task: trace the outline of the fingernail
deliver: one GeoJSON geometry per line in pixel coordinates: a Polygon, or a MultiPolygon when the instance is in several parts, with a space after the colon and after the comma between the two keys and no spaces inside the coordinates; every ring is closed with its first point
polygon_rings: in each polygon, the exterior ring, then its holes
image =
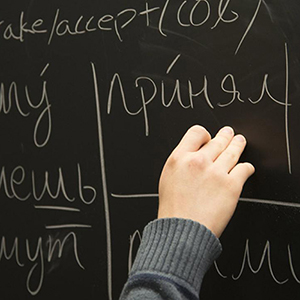
{"type": "Polygon", "coordinates": [[[224,127],[220,130],[224,133],[233,135],[234,132],[232,128],[228,126],[226,126],[224,127]]]}
{"type": "Polygon", "coordinates": [[[236,135],[234,138],[235,140],[241,142],[245,142],[246,140],[244,136],[242,135],[236,135]]]}

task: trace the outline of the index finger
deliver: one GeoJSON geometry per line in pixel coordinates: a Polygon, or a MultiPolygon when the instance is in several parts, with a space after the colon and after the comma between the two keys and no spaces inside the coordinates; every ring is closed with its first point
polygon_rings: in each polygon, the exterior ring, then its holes
{"type": "Polygon", "coordinates": [[[193,152],[197,151],[205,144],[211,140],[211,137],[208,131],[203,127],[199,125],[194,125],[185,134],[176,148],[178,151],[189,152],[193,152]]]}

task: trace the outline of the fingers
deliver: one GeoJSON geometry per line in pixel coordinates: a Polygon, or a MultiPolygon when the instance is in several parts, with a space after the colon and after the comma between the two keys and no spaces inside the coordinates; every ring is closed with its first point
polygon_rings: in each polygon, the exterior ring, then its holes
{"type": "Polygon", "coordinates": [[[212,162],[214,162],[215,166],[221,170],[231,174],[232,176],[239,177],[244,183],[250,175],[251,176],[254,172],[254,167],[249,163],[240,164],[236,165],[246,145],[246,139],[241,135],[234,136],[234,132],[232,128],[228,126],[222,128],[213,139],[205,128],[196,124],[188,130],[176,148],[176,151],[181,152],[197,152],[200,148],[200,152],[212,162]]]}
{"type": "Polygon", "coordinates": [[[182,139],[177,147],[177,151],[192,152],[197,151],[205,144],[209,141],[210,141],[211,137],[207,130],[203,127],[198,125],[195,125],[188,130],[182,139]]]}
{"type": "Polygon", "coordinates": [[[222,152],[216,160],[215,162],[216,166],[229,173],[234,167],[237,163],[246,145],[246,139],[241,135],[236,135],[230,142],[226,149],[222,152]]]}
{"type": "Polygon", "coordinates": [[[231,141],[234,135],[234,132],[232,128],[228,126],[225,126],[218,132],[214,138],[201,149],[201,151],[205,156],[213,161],[225,150],[231,141]]]}

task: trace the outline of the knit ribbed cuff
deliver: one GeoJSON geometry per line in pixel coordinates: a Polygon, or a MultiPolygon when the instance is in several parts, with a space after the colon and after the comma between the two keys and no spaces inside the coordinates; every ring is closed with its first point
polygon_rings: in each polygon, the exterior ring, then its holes
{"type": "Polygon", "coordinates": [[[159,219],[151,222],[145,227],[141,244],[131,271],[131,276],[138,273],[153,272],[186,283],[197,293],[199,293],[202,280],[204,275],[216,258],[218,257],[222,250],[220,242],[212,232],[204,226],[191,220],[175,218],[168,218],[164,219],[159,219]]]}

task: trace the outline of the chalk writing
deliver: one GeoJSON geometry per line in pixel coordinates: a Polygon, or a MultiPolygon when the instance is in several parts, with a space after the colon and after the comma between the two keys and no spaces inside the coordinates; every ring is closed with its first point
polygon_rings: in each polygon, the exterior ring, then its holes
{"type": "Polygon", "coordinates": [[[74,186],[73,182],[68,184],[68,189],[65,180],[64,171],[62,167],[59,167],[55,175],[54,174],[50,175],[49,171],[44,172],[44,178],[41,183],[38,179],[42,176],[33,170],[27,172],[23,166],[17,166],[9,173],[4,166],[1,168],[0,177],[0,192],[2,189],[4,196],[10,199],[16,199],[20,201],[25,201],[31,198],[37,201],[43,200],[46,196],[56,200],[58,198],[66,200],[69,202],[73,202],[77,199],[81,200],[84,204],[89,205],[93,203],[96,197],[97,193],[96,189],[94,187],[87,185],[83,185],[81,168],[80,164],[77,164],[77,183],[76,190],[77,194],[75,198],[74,186]],[[50,184],[50,178],[52,175],[56,180],[56,185],[50,184]],[[71,192],[70,193],[71,188],[74,196],[70,196],[71,192]],[[22,195],[20,191],[20,190],[22,190],[22,195]]]}
{"type": "Polygon", "coordinates": [[[257,7],[252,18],[245,31],[244,34],[241,39],[236,49],[235,54],[237,54],[241,46],[249,32],[256,18],[261,6],[262,0],[259,0],[258,3],[257,7]]]}
{"type": "MultiPolygon", "coordinates": [[[[261,258],[256,269],[251,261],[250,248],[250,243],[248,238],[246,241],[244,253],[240,269],[237,275],[231,275],[231,279],[235,281],[239,280],[246,271],[246,266],[254,275],[260,272],[262,268],[264,262],[267,261],[268,269],[272,279],[276,284],[282,285],[288,282],[290,278],[278,279],[278,275],[274,271],[272,266],[271,245],[270,241],[267,241],[262,252],[261,258]]],[[[287,251],[289,270],[291,271],[292,277],[299,285],[300,283],[299,277],[296,275],[295,268],[293,262],[292,255],[291,246],[287,244],[287,251]]],[[[216,261],[214,265],[218,274],[225,279],[230,278],[222,272],[217,262],[216,261]]]]}
{"type": "MultiPolygon", "coordinates": [[[[223,92],[231,96],[230,100],[217,102],[211,100],[209,89],[209,78],[205,75],[196,82],[202,81],[203,83],[198,92],[194,92],[196,83],[194,81],[188,80],[184,82],[180,79],[176,79],[174,85],[171,89],[173,92],[171,98],[166,101],[166,85],[163,79],[159,82],[149,76],[139,76],[134,81],[135,88],[140,90],[140,98],[137,106],[136,99],[132,100],[127,96],[128,92],[128,88],[123,85],[122,75],[116,72],[112,77],[108,93],[107,104],[107,114],[112,113],[113,102],[116,102],[117,96],[114,96],[115,93],[121,96],[121,103],[126,113],[131,116],[135,116],[139,114],[143,114],[145,129],[145,135],[149,136],[149,117],[147,108],[153,100],[157,100],[166,108],[170,107],[176,99],[181,108],[186,109],[194,109],[194,98],[203,95],[205,101],[211,109],[218,107],[223,108],[231,105],[236,101],[243,103],[247,102],[242,98],[236,83],[236,79],[234,74],[229,73],[224,76],[220,83],[220,87],[223,92]],[[182,86],[189,86],[188,93],[184,95],[185,99],[183,97],[182,86]],[[230,84],[230,88],[226,87],[230,84]],[[138,107],[133,109],[131,107],[138,107]]],[[[270,100],[279,105],[286,107],[292,106],[287,99],[279,100],[274,97],[270,91],[268,80],[270,75],[265,73],[262,83],[261,94],[258,99],[254,100],[250,97],[245,100],[254,105],[259,103],[266,94],[270,100]]],[[[180,55],[177,56],[168,67],[166,74],[169,74],[171,70],[179,61],[180,55]]],[[[288,53],[286,46],[285,57],[285,63],[286,69],[283,74],[288,75],[288,53]]],[[[288,77],[284,83],[285,91],[288,90],[288,77]]]]}
{"type": "MultiPolygon", "coordinates": [[[[15,40],[20,42],[24,42],[27,35],[48,35],[48,45],[52,44],[54,39],[66,36],[75,36],[89,34],[99,31],[104,32],[113,33],[120,42],[123,42],[123,31],[127,29],[132,28],[137,20],[143,18],[145,27],[155,28],[159,34],[164,37],[168,36],[167,31],[171,32],[174,25],[183,28],[193,27],[198,28],[209,22],[212,24],[208,29],[213,30],[222,24],[231,24],[237,22],[240,16],[237,11],[230,9],[232,5],[231,0],[219,0],[217,10],[212,9],[212,1],[206,0],[199,0],[189,1],[194,4],[190,7],[187,0],[177,3],[172,3],[172,7],[177,9],[169,9],[170,5],[170,0],[166,0],[161,7],[157,6],[152,7],[147,0],[144,4],[146,7],[142,8],[127,7],[116,12],[103,14],[99,16],[93,15],[80,15],[77,17],[65,17],[66,13],[58,7],[53,15],[51,22],[40,17],[33,20],[32,22],[24,21],[26,19],[25,12],[21,11],[16,22],[10,23],[5,20],[0,20],[0,35],[6,40],[15,40]],[[233,16],[230,18],[224,18],[229,12],[233,16]],[[169,22],[175,20],[175,24],[169,22]]],[[[256,19],[261,6],[262,0],[258,0],[258,4],[245,29],[243,36],[239,38],[235,52],[236,55],[250,31],[256,19]]]]}
{"type": "MultiPolygon", "coordinates": [[[[25,289],[33,296],[40,292],[46,279],[47,267],[55,268],[57,261],[71,252],[72,258],[80,269],[84,269],[78,252],[79,235],[73,231],[91,229],[98,233],[92,218],[80,219],[86,206],[92,208],[99,196],[103,202],[106,243],[106,263],[105,267],[108,299],[113,300],[113,265],[118,267],[118,262],[113,262],[112,244],[112,238],[121,238],[112,236],[110,214],[110,197],[117,199],[158,198],[158,193],[141,194],[109,193],[104,149],[105,125],[102,121],[115,118],[118,126],[122,126],[123,117],[132,120],[141,134],[146,136],[145,141],[152,143],[155,112],[160,109],[170,113],[175,106],[185,115],[199,109],[199,107],[220,112],[235,112],[237,107],[246,110],[267,101],[272,109],[282,115],[285,138],[288,172],[292,175],[292,162],[289,125],[290,113],[295,107],[290,100],[290,74],[296,74],[294,53],[289,57],[289,47],[285,40],[294,46],[285,33],[274,33],[279,25],[272,15],[273,6],[262,0],[249,1],[246,8],[237,1],[225,0],[166,0],[162,1],[132,1],[128,4],[120,2],[120,7],[114,5],[100,6],[92,10],[80,10],[80,5],[76,5],[70,10],[63,4],[51,5],[44,10],[33,9],[34,3],[26,8],[17,8],[8,13],[4,10],[0,14],[0,39],[5,57],[6,47],[18,50],[26,67],[36,62],[35,54],[39,51],[39,79],[33,83],[10,74],[2,73],[0,84],[0,119],[23,127],[25,132],[27,123],[33,124],[30,133],[35,150],[39,158],[25,163],[17,153],[6,157],[0,156],[3,162],[0,166],[0,197],[4,208],[7,203],[18,206],[22,203],[31,204],[35,213],[47,216],[42,228],[48,235],[23,238],[16,234],[3,234],[0,246],[0,264],[14,264],[17,269],[26,271],[25,289]],[[98,194],[98,187],[91,185],[85,174],[90,170],[78,163],[68,168],[60,164],[55,168],[47,166],[43,168],[35,166],[41,158],[48,162],[47,147],[53,135],[54,111],[68,120],[66,112],[55,110],[51,90],[56,88],[44,76],[53,65],[66,64],[76,61],[80,67],[83,60],[88,62],[88,72],[82,82],[70,77],[64,87],[76,85],[80,88],[88,86],[91,90],[86,90],[84,105],[90,105],[94,110],[94,127],[86,131],[98,146],[98,166],[100,170],[102,196],[98,194]],[[229,66],[227,61],[222,66],[229,69],[216,70],[214,76],[208,69],[180,72],[188,57],[199,61],[204,58],[193,55],[201,48],[209,58],[219,58],[217,52],[231,54],[233,63],[243,60],[249,45],[254,54],[260,55],[260,46],[249,43],[261,39],[257,34],[261,21],[275,29],[272,36],[277,34],[284,38],[273,43],[276,47],[282,45],[282,66],[279,70],[262,63],[258,75],[252,72],[255,68],[249,67],[249,76],[241,79],[236,66],[229,66]],[[155,71],[148,71],[147,57],[152,45],[157,48],[158,53],[163,49],[170,56],[163,64],[159,58],[155,71]],[[77,56],[76,48],[83,52],[90,38],[95,38],[97,57],[77,56]],[[143,57],[133,71],[129,65],[131,61],[124,60],[129,52],[133,55],[141,53],[143,57]],[[59,218],[49,219],[50,215],[58,213],[77,218],[63,220],[59,218]],[[70,42],[76,41],[76,47],[68,48],[72,53],[59,50],[70,42]],[[136,48],[144,46],[148,50],[140,52],[136,48]],[[187,41],[191,43],[181,47],[180,43],[187,41]],[[229,42],[224,41],[222,35],[228,37],[229,42]],[[22,56],[22,48],[26,49],[26,55],[22,56]],[[113,48],[108,49],[106,41],[113,48]],[[217,87],[218,93],[212,91],[217,87]]],[[[253,255],[247,238],[240,268],[225,274],[218,262],[214,263],[216,271],[222,278],[235,281],[241,280],[247,270],[254,274],[260,273],[265,262],[271,279],[281,286],[291,279],[300,285],[300,270],[296,267],[295,252],[291,245],[286,246],[290,274],[277,273],[271,251],[271,242],[267,241],[262,250],[258,266],[254,265],[253,255]]],[[[241,197],[240,201],[283,207],[300,208],[300,203],[241,197]]],[[[134,253],[141,239],[141,233],[137,230],[129,238],[128,273],[132,267],[134,253]]],[[[63,66],[65,79],[73,71],[63,66]]],[[[210,63],[209,67],[217,69],[219,64],[210,63]]],[[[73,99],[64,98],[68,103],[68,110],[73,99]]]]}
{"type": "MultiPolygon", "coordinates": [[[[44,147],[49,141],[52,129],[51,106],[48,95],[47,90],[47,81],[42,81],[41,95],[37,102],[35,98],[33,100],[30,92],[31,88],[27,85],[20,87],[20,85],[14,81],[6,85],[3,81],[0,86],[0,114],[9,115],[12,111],[14,109],[13,104],[15,104],[15,109],[17,110],[18,114],[25,118],[29,117],[32,110],[40,110],[39,115],[35,122],[33,133],[33,138],[34,144],[38,147],[44,147]],[[39,132],[46,131],[46,134],[43,135],[39,132]],[[43,125],[47,130],[42,130],[43,125]],[[20,96],[21,90],[23,93],[22,97],[20,96]]],[[[37,90],[36,85],[33,89],[37,90]]],[[[45,71],[43,69],[43,74],[45,71]]]]}
{"type": "Polygon", "coordinates": [[[142,237],[141,238],[141,234],[137,229],[130,237],[130,242],[128,258],[128,274],[130,273],[132,266],[134,258],[133,252],[134,244],[137,237],[138,239],[138,245],[140,244],[142,237]]]}
{"type": "Polygon", "coordinates": [[[17,40],[21,42],[24,42],[26,33],[27,34],[43,34],[47,32],[47,29],[43,26],[44,20],[40,18],[31,23],[31,25],[27,25],[29,23],[24,21],[24,13],[23,10],[20,14],[19,18],[18,27],[15,25],[16,24],[10,23],[6,25],[6,23],[3,19],[0,23],[0,26],[4,27],[3,36],[4,39],[7,40],[13,39],[17,40]],[[18,29],[19,30],[14,29],[17,27],[18,29]]]}
{"type": "Polygon", "coordinates": [[[66,243],[72,243],[75,260],[78,266],[83,269],[85,269],[81,262],[78,255],[78,249],[76,233],[70,232],[62,239],[54,239],[50,234],[44,244],[42,237],[38,237],[36,243],[26,238],[22,247],[20,244],[21,240],[19,237],[15,237],[12,246],[7,245],[7,239],[4,235],[1,240],[0,251],[0,262],[5,259],[8,260],[15,260],[15,261],[19,267],[30,267],[26,280],[26,288],[31,295],[37,295],[40,291],[44,282],[45,270],[45,264],[51,265],[52,259],[62,258],[64,249],[66,243]],[[20,252],[21,248],[25,254],[22,258],[20,252]],[[38,278],[38,284],[35,283],[36,279],[34,281],[33,278],[38,278]],[[36,245],[35,248],[32,245],[36,245]]]}

